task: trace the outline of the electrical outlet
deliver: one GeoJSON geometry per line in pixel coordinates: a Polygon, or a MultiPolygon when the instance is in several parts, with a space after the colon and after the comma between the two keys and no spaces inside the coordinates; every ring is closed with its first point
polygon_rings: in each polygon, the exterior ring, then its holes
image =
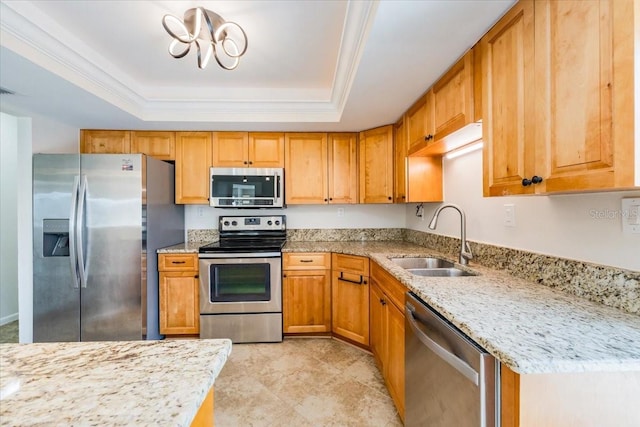
{"type": "Polygon", "coordinates": [[[504,226],[509,227],[514,227],[516,226],[515,205],[513,204],[504,204],[504,226]]]}
{"type": "Polygon", "coordinates": [[[197,216],[199,217],[203,217],[204,215],[204,208],[200,207],[198,207],[197,210],[197,216]]]}
{"type": "Polygon", "coordinates": [[[337,216],[339,217],[343,217],[344,215],[344,208],[338,208],[337,211],[337,216]]]}
{"type": "Polygon", "coordinates": [[[622,215],[620,215],[622,221],[622,225],[623,233],[628,234],[640,233],[640,198],[622,198],[621,209],[622,215]]]}

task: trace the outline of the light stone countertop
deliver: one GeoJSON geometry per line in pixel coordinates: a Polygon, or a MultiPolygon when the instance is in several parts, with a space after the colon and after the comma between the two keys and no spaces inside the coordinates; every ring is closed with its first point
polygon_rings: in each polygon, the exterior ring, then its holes
{"type": "Polygon", "coordinates": [[[151,426],[189,426],[231,352],[231,341],[226,339],[184,340],[6,344],[0,344],[0,388],[3,392],[0,407],[0,424],[5,425],[32,425],[151,426]]]}
{"type": "MultiPolygon", "coordinates": [[[[612,371],[640,371],[640,317],[542,285],[514,277],[500,271],[484,267],[471,262],[467,268],[479,274],[475,276],[455,277],[421,277],[413,275],[390,261],[390,257],[432,256],[455,260],[436,251],[404,241],[288,241],[282,252],[333,252],[370,257],[449,321],[515,372],[522,374],[612,371]]],[[[199,245],[194,243],[181,249],[196,252],[199,245]]]]}

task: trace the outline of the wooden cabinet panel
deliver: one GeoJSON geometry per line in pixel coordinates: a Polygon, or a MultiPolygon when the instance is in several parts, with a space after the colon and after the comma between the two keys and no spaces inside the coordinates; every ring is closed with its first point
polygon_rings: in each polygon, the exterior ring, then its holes
{"type": "Polygon", "coordinates": [[[432,88],[433,96],[435,139],[437,141],[457,130],[474,121],[473,104],[473,56],[470,50],[450,69],[444,74],[432,88]]]}
{"type": "Polygon", "coordinates": [[[353,133],[328,133],[328,193],[329,203],[342,204],[354,204],[358,202],[357,192],[358,188],[357,179],[358,179],[357,168],[357,134],[353,133]]]}
{"type": "Polygon", "coordinates": [[[170,335],[175,334],[179,335],[188,334],[192,335],[199,334],[199,292],[198,269],[198,254],[187,254],[167,253],[158,255],[159,285],[159,301],[160,333],[170,335]]]}
{"type": "Polygon", "coordinates": [[[284,167],[284,133],[278,132],[250,132],[248,136],[248,157],[250,167],[267,168],[280,168],[284,167]]]}
{"type": "Polygon", "coordinates": [[[394,203],[403,203],[407,202],[407,163],[408,137],[404,119],[401,119],[394,125],[394,203]]]}
{"type": "Polygon", "coordinates": [[[130,131],[110,130],[83,130],[80,131],[80,152],[90,154],[118,154],[131,152],[131,140],[130,131]]]}
{"type": "Polygon", "coordinates": [[[249,167],[249,138],[247,132],[213,132],[212,137],[212,165],[215,167],[249,167]]]}
{"type": "Polygon", "coordinates": [[[371,263],[370,308],[370,347],[376,362],[380,368],[387,387],[400,416],[404,420],[405,397],[404,392],[405,377],[404,366],[405,355],[404,340],[404,305],[407,288],[387,272],[375,263],[371,263]]]}
{"type": "Polygon", "coordinates": [[[209,204],[210,170],[212,163],[212,137],[211,132],[177,132],[176,137],[175,192],[176,190],[175,202],[178,204],[209,204]]]}
{"type": "Polygon", "coordinates": [[[158,254],[158,271],[198,271],[198,258],[197,254],[183,254],[168,253],[166,254],[158,254]]]}
{"type": "Polygon", "coordinates": [[[340,254],[333,253],[332,258],[332,329],[334,333],[364,346],[369,346],[369,259],[365,257],[340,254]]]}
{"type": "Polygon", "coordinates": [[[140,153],[148,155],[161,160],[175,160],[175,132],[155,131],[131,131],[131,153],[140,153]]]}
{"type": "Polygon", "coordinates": [[[383,361],[387,361],[386,346],[386,337],[387,335],[385,309],[384,304],[386,304],[382,290],[374,277],[371,277],[370,290],[370,347],[376,363],[381,372],[384,372],[384,365],[383,361]]]}
{"type": "Polygon", "coordinates": [[[359,148],[359,199],[360,203],[393,203],[393,125],[385,126],[365,131],[360,133],[359,148]]]}
{"type": "Polygon", "coordinates": [[[306,270],[310,269],[314,270],[323,269],[331,269],[331,253],[295,253],[283,253],[283,270],[306,270]]]}
{"type": "Polygon", "coordinates": [[[532,1],[520,1],[481,39],[481,47],[484,57],[483,111],[484,115],[483,128],[484,149],[483,154],[484,179],[484,196],[533,193],[533,186],[523,187],[521,183],[534,167],[534,99],[533,95],[534,13],[532,1]]]}
{"type": "Polygon", "coordinates": [[[159,298],[160,334],[199,334],[199,296],[197,272],[190,271],[186,272],[181,272],[174,271],[170,272],[160,272],[159,277],[159,298]]]}
{"type": "Polygon", "coordinates": [[[286,133],[285,138],[285,195],[287,204],[323,204],[328,202],[328,184],[327,175],[328,169],[327,146],[327,133],[286,133]]]}
{"type": "MultiPolygon", "coordinates": [[[[545,1],[535,2],[535,78],[537,118],[536,135],[536,165],[532,173],[543,177],[544,181],[536,186],[536,192],[607,188],[616,187],[616,174],[619,170],[614,160],[615,146],[613,127],[614,112],[613,107],[614,88],[618,87],[613,65],[614,16],[618,1],[583,2],[579,1],[545,1]]],[[[620,143],[625,144],[624,139],[629,140],[626,158],[630,158],[633,151],[632,139],[621,135],[620,143]]],[[[631,91],[631,85],[624,90],[631,91]]]]}
{"type": "Polygon", "coordinates": [[[405,118],[407,130],[407,148],[410,149],[422,144],[428,143],[433,141],[435,136],[434,123],[434,114],[433,103],[434,99],[432,90],[428,90],[425,94],[420,97],[407,111],[405,118]]]}
{"type": "Polygon", "coordinates": [[[404,361],[405,355],[405,317],[402,310],[393,304],[387,304],[387,358],[388,362],[385,367],[386,371],[386,383],[390,394],[395,404],[402,419],[404,420],[405,400],[405,365],[404,361]]]}
{"type": "Polygon", "coordinates": [[[284,167],[284,134],[279,132],[213,132],[212,137],[212,165],[216,167],[245,167],[268,168],[280,168],[284,167]]]}
{"type": "Polygon", "coordinates": [[[331,277],[330,270],[285,270],[283,276],[283,333],[322,333],[331,332],[331,277]]]}

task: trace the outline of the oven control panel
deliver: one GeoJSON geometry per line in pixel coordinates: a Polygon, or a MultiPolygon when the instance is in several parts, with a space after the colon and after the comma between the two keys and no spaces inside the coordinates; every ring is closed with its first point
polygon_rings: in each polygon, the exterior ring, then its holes
{"type": "Polygon", "coordinates": [[[271,215],[267,216],[219,216],[219,232],[232,231],[280,231],[286,229],[286,216],[282,215],[271,215]]]}

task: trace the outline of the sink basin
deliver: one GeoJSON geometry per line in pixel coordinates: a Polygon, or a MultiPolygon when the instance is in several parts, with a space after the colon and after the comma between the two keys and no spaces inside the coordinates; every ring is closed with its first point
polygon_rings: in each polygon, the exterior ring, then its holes
{"type": "Polygon", "coordinates": [[[453,268],[410,268],[406,270],[412,274],[420,276],[431,277],[453,277],[470,276],[474,276],[475,274],[471,272],[464,270],[451,267],[453,268]]]}
{"type": "Polygon", "coordinates": [[[390,260],[399,266],[407,270],[412,269],[449,269],[454,267],[454,263],[444,259],[429,257],[408,257],[406,258],[390,258],[390,260]]]}

